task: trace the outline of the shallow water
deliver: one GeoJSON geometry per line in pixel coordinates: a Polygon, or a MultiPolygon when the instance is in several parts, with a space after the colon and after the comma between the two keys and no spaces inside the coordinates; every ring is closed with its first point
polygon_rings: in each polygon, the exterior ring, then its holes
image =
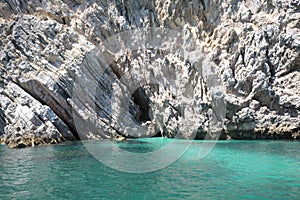
{"type": "MultiPolygon", "coordinates": [[[[300,199],[300,142],[292,141],[218,141],[213,150],[204,159],[198,159],[199,147],[204,141],[193,141],[188,151],[178,160],[167,167],[154,172],[133,174],[114,170],[102,164],[89,153],[81,142],[66,143],[59,145],[20,149],[9,149],[5,146],[0,146],[0,199],[159,199],[280,199],[300,199]]],[[[116,144],[121,148],[134,152],[151,152],[172,141],[171,139],[158,138],[134,140],[116,144]]],[[[84,145],[107,145],[106,142],[89,142],[84,145]]],[[[186,145],[186,140],[175,140],[177,145],[186,145]]]]}

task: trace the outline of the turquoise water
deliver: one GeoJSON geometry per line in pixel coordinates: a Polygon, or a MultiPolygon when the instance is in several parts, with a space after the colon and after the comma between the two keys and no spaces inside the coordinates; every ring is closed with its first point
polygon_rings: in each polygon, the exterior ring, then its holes
{"type": "MultiPolygon", "coordinates": [[[[5,146],[0,146],[0,199],[160,199],[280,199],[300,199],[300,142],[290,141],[219,141],[209,155],[202,159],[197,159],[199,147],[202,141],[195,141],[187,152],[178,160],[167,167],[157,171],[146,173],[134,174],[117,171],[102,164],[89,153],[81,142],[67,143],[59,145],[20,149],[9,149],[5,146]]],[[[140,152],[153,151],[171,140],[170,139],[154,138],[152,139],[143,139],[116,144],[129,151],[140,152]]],[[[177,145],[185,145],[186,140],[176,140],[177,145]]],[[[91,145],[105,145],[105,142],[91,142],[91,145]]]]}

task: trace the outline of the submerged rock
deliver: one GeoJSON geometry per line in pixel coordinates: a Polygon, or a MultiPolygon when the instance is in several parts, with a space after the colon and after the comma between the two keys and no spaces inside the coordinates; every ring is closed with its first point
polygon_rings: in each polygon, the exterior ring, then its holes
{"type": "Polygon", "coordinates": [[[0,132],[1,142],[13,147],[36,146],[41,144],[56,143],[67,140],[84,139],[139,137],[138,131],[144,132],[144,136],[163,135],[161,136],[204,139],[209,132],[209,138],[254,139],[300,139],[300,79],[299,2],[295,0],[263,1],[213,1],[166,1],[162,0],[150,1],[79,1],[75,0],[25,1],[14,1],[8,0],[0,4],[0,132]],[[116,42],[126,49],[104,49],[108,39],[125,31],[150,27],[162,27],[173,30],[182,34],[182,40],[174,41],[167,37],[159,46],[170,46],[169,52],[150,48],[146,51],[140,50],[133,51],[125,47],[139,40],[140,35],[130,35],[130,42],[116,37],[116,42]],[[142,77],[155,83],[146,82],[126,96],[124,92],[130,79],[126,79],[129,72],[132,77],[142,77]],[[226,112],[217,128],[210,125],[218,109],[226,112]],[[214,97],[211,96],[216,84],[226,88],[223,94],[216,92],[214,97]],[[101,59],[115,60],[106,67],[101,59]],[[191,127],[197,127],[197,131],[192,133],[184,132],[191,127]],[[207,77],[206,69],[213,70],[214,76],[207,77]],[[74,98],[74,87],[79,91],[77,95],[83,98],[74,98]],[[188,57],[180,57],[182,48],[187,53],[188,57]],[[90,95],[94,95],[92,104],[87,103],[90,95]],[[216,134],[212,129],[219,129],[221,125],[222,131],[216,134]],[[96,91],[90,86],[97,84],[96,91]],[[77,82],[81,79],[87,81],[77,82]]]}

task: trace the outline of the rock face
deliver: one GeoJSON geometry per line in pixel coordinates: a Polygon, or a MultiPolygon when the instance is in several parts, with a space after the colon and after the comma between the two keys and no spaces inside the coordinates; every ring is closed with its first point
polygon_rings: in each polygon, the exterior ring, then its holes
{"type": "Polygon", "coordinates": [[[123,0],[107,1],[57,0],[38,1],[24,0],[17,1],[5,0],[0,3],[0,132],[1,142],[13,147],[32,146],[78,139],[95,139],[160,135],[172,137],[196,138],[249,139],[300,138],[300,3],[296,0],[279,0],[275,1],[253,0],[240,1],[236,0],[195,0],[183,1],[163,0],[149,1],[123,0]],[[146,36],[159,42],[160,49],[150,48],[128,48],[135,42],[142,42],[140,33],[147,32],[146,36]],[[214,90],[218,85],[225,90],[214,90]],[[130,31],[127,35],[119,36],[126,31],[130,31]],[[112,41],[116,42],[116,47],[112,48],[112,41]],[[173,40],[179,38],[176,33],[182,34],[179,40],[173,40]]]}

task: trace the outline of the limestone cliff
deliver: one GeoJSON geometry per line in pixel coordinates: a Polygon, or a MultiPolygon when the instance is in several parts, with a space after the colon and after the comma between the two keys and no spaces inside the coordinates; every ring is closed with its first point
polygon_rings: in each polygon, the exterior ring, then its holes
{"type": "Polygon", "coordinates": [[[208,132],[210,138],[255,139],[288,138],[300,138],[300,19],[300,2],[296,0],[154,0],[110,0],[97,1],[93,0],[1,0],[0,5],[0,132],[1,142],[14,147],[30,146],[48,143],[55,143],[67,140],[86,139],[116,138],[120,136],[133,137],[141,136],[133,133],[133,129],[146,133],[142,136],[161,135],[172,137],[177,134],[181,137],[203,139],[208,132]],[[168,34],[181,33],[183,40],[175,41],[161,32],[165,39],[159,39],[161,47],[169,46],[168,50],[150,49],[127,49],[128,41],[114,36],[131,31],[125,38],[130,38],[129,44],[138,41],[141,36],[135,30],[153,30],[149,33],[153,39],[158,34],[152,27],[169,30],[168,34]],[[126,95],[116,92],[128,88],[126,76],[130,70],[131,77],[137,77],[134,81],[142,82],[138,79],[144,72],[147,65],[146,79],[151,81],[134,88],[126,95]],[[214,134],[211,127],[212,118],[218,110],[224,111],[221,122],[216,124],[223,130],[218,134],[214,134]],[[121,48],[115,51],[103,48],[110,38],[114,39],[121,48]],[[217,83],[211,83],[212,79],[205,76],[205,69],[213,70],[217,83]],[[212,97],[214,84],[224,87],[222,95],[217,92],[212,97]],[[192,126],[198,127],[195,135],[183,131],[192,126]],[[225,102],[213,109],[216,97],[225,102]],[[189,56],[178,57],[182,50],[187,51],[189,56]],[[109,59],[108,67],[104,65],[101,59],[109,59]],[[129,111],[125,113],[120,109],[127,106],[129,111]],[[188,112],[187,105],[193,107],[188,112]],[[184,118],[185,113],[192,112],[184,118]],[[183,130],[179,135],[177,130],[183,130]],[[89,98],[91,92],[93,97],[89,98]]]}

